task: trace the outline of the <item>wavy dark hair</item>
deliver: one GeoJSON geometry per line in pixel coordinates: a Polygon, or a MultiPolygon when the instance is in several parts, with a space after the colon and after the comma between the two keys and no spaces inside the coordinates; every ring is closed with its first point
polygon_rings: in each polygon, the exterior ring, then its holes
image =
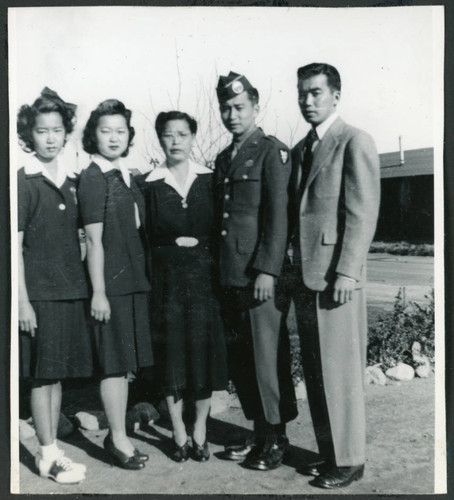
{"type": "Polygon", "coordinates": [[[166,124],[170,121],[177,120],[183,120],[187,122],[191,132],[194,136],[197,132],[198,126],[196,120],[192,117],[186,113],[178,111],[170,111],[168,112],[161,112],[157,117],[155,123],[155,127],[158,138],[160,139],[165,129],[166,124]]]}
{"type": "Polygon", "coordinates": [[[312,63],[305,66],[301,67],[297,70],[297,79],[304,80],[316,76],[323,74],[327,77],[327,83],[331,90],[332,91],[336,90],[341,92],[341,79],[340,75],[338,71],[334,66],[324,63],[312,63]]]}
{"type": "Polygon", "coordinates": [[[55,112],[59,113],[61,116],[66,135],[70,134],[73,130],[74,126],[76,106],[72,104],[64,102],[57,94],[46,87],[42,92],[40,97],[37,98],[31,106],[24,104],[19,110],[17,117],[17,130],[22,149],[27,152],[35,151],[32,136],[32,130],[36,122],[36,117],[40,114],[55,112]]]}
{"type": "Polygon", "coordinates": [[[84,129],[82,141],[84,150],[90,154],[94,154],[98,152],[96,136],[96,130],[100,117],[108,115],[120,115],[124,117],[126,121],[129,134],[128,146],[125,151],[121,156],[124,157],[128,156],[130,146],[133,144],[133,140],[135,133],[134,127],[130,125],[132,112],[120,101],[116,99],[109,99],[102,102],[92,111],[84,129]]]}

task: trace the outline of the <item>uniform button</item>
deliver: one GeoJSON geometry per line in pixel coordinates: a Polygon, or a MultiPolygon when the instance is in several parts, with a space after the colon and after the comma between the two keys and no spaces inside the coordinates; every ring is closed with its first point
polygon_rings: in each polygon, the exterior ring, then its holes
{"type": "Polygon", "coordinates": [[[221,233],[222,236],[226,236],[227,235],[227,231],[226,230],[222,230],[221,233]]]}
{"type": "Polygon", "coordinates": [[[248,179],[248,175],[247,174],[243,174],[245,175],[242,175],[243,180],[244,179],[248,179]]]}
{"type": "Polygon", "coordinates": [[[224,196],[225,200],[229,200],[230,198],[230,196],[231,195],[227,194],[224,196]]]}
{"type": "Polygon", "coordinates": [[[61,203],[63,204],[59,204],[58,208],[62,211],[66,209],[66,208],[65,204],[61,203]]]}
{"type": "Polygon", "coordinates": [[[229,213],[225,212],[224,214],[223,212],[223,218],[228,218],[229,217],[229,213]]]}
{"type": "Polygon", "coordinates": [[[188,206],[188,204],[186,203],[182,203],[182,206],[185,210],[188,206]]]}
{"type": "Polygon", "coordinates": [[[225,178],[224,181],[224,183],[227,183],[225,184],[229,183],[230,179],[229,178],[225,178]]]}

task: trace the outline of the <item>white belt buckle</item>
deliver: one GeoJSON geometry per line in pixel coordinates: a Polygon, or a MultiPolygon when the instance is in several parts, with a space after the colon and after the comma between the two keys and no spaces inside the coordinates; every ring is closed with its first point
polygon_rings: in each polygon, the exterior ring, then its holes
{"type": "Polygon", "coordinates": [[[197,245],[198,245],[199,241],[197,238],[192,237],[188,237],[182,236],[183,237],[178,237],[175,241],[178,246],[183,247],[193,247],[197,245]]]}

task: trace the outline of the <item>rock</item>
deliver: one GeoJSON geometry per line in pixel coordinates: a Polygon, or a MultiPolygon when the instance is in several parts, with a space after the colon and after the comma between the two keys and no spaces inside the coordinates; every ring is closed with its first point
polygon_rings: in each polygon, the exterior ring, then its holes
{"type": "Polygon", "coordinates": [[[20,441],[23,441],[34,436],[35,436],[36,432],[33,426],[32,425],[32,420],[31,418],[27,420],[19,420],[19,437],[20,441]]]}
{"type": "Polygon", "coordinates": [[[93,411],[89,413],[87,412],[78,412],[75,416],[76,421],[80,428],[87,430],[95,431],[107,428],[108,427],[107,420],[103,411],[93,411]]]}
{"type": "Polygon", "coordinates": [[[126,425],[128,430],[134,430],[135,433],[143,425],[151,425],[155,422],[160,419],[160,414],[152,404],[148,402],[139,402],[130,408],[127,413],[126,418],[126,425]]]}
{"type": "Polygon", "coordinates": [[[410,380],[414,378],[415,373],[414,369],[410,366],[404,363],[399,363],[397,366],[390,368],[386,371],[386,376],[393,380],[402,381],[406,380],[410,380]]]}
{"type": "Polygon", "coordinates": [[[235,393],[231,394],[230,395],[230,407],[233,408],[242,408],[242,406],[239,399],[237,394],[235,393]]]}
{"type": "Polygon", "coordinates": [[[387,382],[386,377],[382,370],[377,366],[368,366],[366,369],[365,375],[366,379],[366,384],[370,385],[371,384],[379,385],[384,386],[387,382]]]}
{"type": "Polygon", "coordinates": [[[304,401],[307,400],[307,393],[306,386],[304,381],[300,380],[295,387],[295,391],[296,399],[304,401]]]}
{"type": "Polygon", "coordinates": [[[424,364],[417,367],[416,367],[415,371],[417,376],[420,378],[427,378],[431,375],[432,371],[432,369],[429,362],[429,364],[424,364]]]}
{"type": "Polygon", "coordinates": [[[57,434],[57,438],[63,438],[71,434],[74,430],[74,426],[72,422],[62,413],[60,413],[60,415],[58,423],[57,434]]]}
{"type": "Polygon", "coordinates": [[[223,391],[214,391],[212,394],[211,403],[210,416],[218,414],[224,411],[229,408],[230,404],[230,394],[225,390],[223,391]]]}

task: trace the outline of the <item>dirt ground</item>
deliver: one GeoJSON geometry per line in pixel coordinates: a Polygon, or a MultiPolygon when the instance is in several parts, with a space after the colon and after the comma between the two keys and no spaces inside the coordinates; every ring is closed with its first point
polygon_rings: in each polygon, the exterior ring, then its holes
{"type": "Polygon", "coordinates": [[[183,464],[178,464],[168,459],[171,443],[169,425],[164,419],[134,435],[133,441],[143,451],[150,454],[150,461],[143,471],[125,471],[109,465],[101,447],[106,431],[75,432],[62,443],[65,449],[74,460],[85,463],[88,467],[87,480],[77,485],[60,485],[37,476],[34,469],[33,456],[37,448],[36,438],[30,438],[20,445],[20,493],[134,494],[154,494],[163,493],[186,494],[294,494],[305,495],[339,493],[346,494],[420,494],[433,492],[434,476],[434,377],[384,386],[368,386],[366,391],[367,417],[367,459],[364,479],[344,489],[333,492],[314,488],[308,484],[310,479],[297,472],[304,463],[316,456],[316,447],[307,402],[299,400],[299,417],[287,426],[291,445],[287,459],[279,469],[269,472],[249,471],[237,463],[219,459],[225,441],[243,436],[250,426],[239,409],[230,408],[210,420],[208,438],[212,456],[207,463],[199,463],[191,460],[183,464]]]}
{"type": "MultiPolygon", "coordinates": [[[[434,492],[434,377],[380,386],[367,386],[366,391],[367,435],[367,460],[364,478],[344,489],[333,492],[314,488],[309,484],[310,479],[297,472],[302,466],[316,456],[316,447],[307,401],[298,401],[299,417],[289,424],[287,430],[291,445],[290,451],[283,465],[277,470],[265,472],[247,470],[237,463],[222,460],[220,456],[225,442],[245,436],[251,426],[245,419],[241,409],[231,408],[209,420],[208,440],[212,456],[207,463],[190,462],[178,464],[170,460],[171,434],[169,423],[164,419],[134,435],[133,440],[139,449],[150,455],[150,461],[143,471],[125,471],[109,464],[102,448],[102,442],[107,431],[76,432],[63,441],[64,448],[73,460],[86,463],[88,470],[86,481],[77,485],[59,485],[36,475],[33,458],[38,446],[36,438],[30,438],[20,444],[20,492],[41,494],[54,493],[93,494],[229,494],[309,495],[338,493],[347,495],[364,494],[401,494],[414,495],[434,492]]],[[[403,258],[375,254],[370,256],[369,268],[368,307],[369,324],[374,324],[382,314],[391,309],[399,286],[414,287],[408,299],[420,301],[432,284],[433,259],[403,258]]],[[[64,393],[63,411],[67,416],[81,410],[100,410],[96,387],[85,385],[64,393]]],[[[291,314],[288,324],[292,342],[297,341],[294,319],[291,314]]]]}

